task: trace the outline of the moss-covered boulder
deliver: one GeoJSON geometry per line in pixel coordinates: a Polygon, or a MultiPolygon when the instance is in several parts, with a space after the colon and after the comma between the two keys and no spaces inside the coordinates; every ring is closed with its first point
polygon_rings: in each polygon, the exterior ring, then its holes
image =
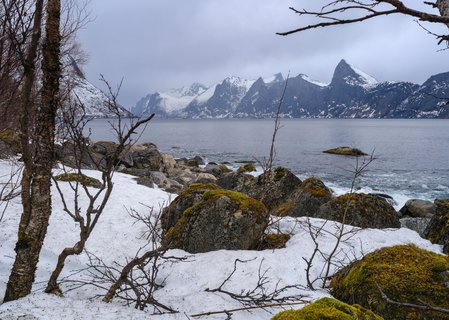
{"type": "Polygon", "coordinates": [[[290,197],[290,198],[273,210],[272,214],[279,216],[292,216],[296,217],[305,216],[315,217],[321,206],[332,199],[332,193],[319,178],[312,177],[304,180],[290,197]]]}
{"type": "Polygon", "coordinates": [[[426,304],[447,309],[449,308],[449,257],[436,254],[419,248],[413,245],[401,245],[381,249],[367,255],[363,259],[359,260],[339,271],[331,281],[332,295],[338,299],[348,303],[356,303],[371,310],[387,319],[402,319],[406,320],[431,319],[436,320],[449,319],[449,315],[435,312],[418,310],[411,308],[388,303],[381,295],[379,288],[392,300],[404,303],[408,303],[421,305],[426,304]]]}
{"type": "Polygon", "coordinates": [[[434,202],[436,207],[435,214],[430,221],[426,229],[423,234],[425,238],[429,240],[433,243],[443,245],[443,252],[449,255],[449,199],[441,199],[434,202]]]}
{"type": "Polygon", "coordinates": [[[323,151],[323,153],[333,154],[335,155],[354,156],[364,156],[368,155],[359,149],[346,146],[341,146],[343,147],[339,147],[330,149],[323,151]]]}
{"type": "Polygon", "coordinates": [[[205,252],[223,249],[238,250],[257,249],[268,223],[269,217],[266,207],[260,202],[241,193],[228,190],[219,189],[205,192],[202,199],[194,205],[183,211],[182,216],[173,227],[168,230],[163,240],[163,244],[171,248],[179,248],[191,253],[205,252]]]}
{"type": "Polygon", "coordinates": [[[212,184],[205,184],[195,183],[197,184],[192,184],[187,188],[182,191],[170,204],[170,205],[164,208],[161,215],[161,225],[165,233],[166,232],[175,225],[182,216],[184,211],[197,203],[203,199],[203,194],[208,191],[213,190],[219,189],[218,185],[212,184]]]}
{"type": "Polygon", "coordinates": [[[59,175],[55,176],[55,180],[60,181],[67,182],[71,182],[78,183],[82,185],[87,187],[100,188],[102,187],[102,183],[97,179],[88,176],[83,174],[75,173],[66,173],[59,175]]]}
{"type": "Polygon", "coordinates": [[[330,298],[323,298],[298,310],[290,310],[282,312],[274,316],[271,320],[383,320],[383,318],[364,308],[359,305],[349,305],[340,301],[330,298]]]}
{"type": "Polygon", "coordinates": [[[264,203],[271,213],[274,213],[275,209],[284,204],[289,200],[296,191],[300,188],[302,181],[288,169],[282,167],[278,167],[268,172],[266,172],[258,177],[254,197],[264,203]]]}
{"type": "Polygon", "coordinates": [[[359,193],[352,193],[339,196],[324,204],[320,208],[315,217],[330,220],[336,221],[363,228],[400,228],[399,216],[393,207],[383,198],[376,195],[359,193]]]}

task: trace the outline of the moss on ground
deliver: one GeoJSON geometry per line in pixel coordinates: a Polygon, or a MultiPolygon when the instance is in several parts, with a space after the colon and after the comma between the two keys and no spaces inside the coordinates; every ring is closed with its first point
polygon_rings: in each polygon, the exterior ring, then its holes
{"type": "Polygon", "coordinates": [[[379,286],[390,299],[405,303],[421,304],[425,303],[434,306],[449,309],[449,257],[433,253],[419,248],[413,245],[400,245],[381,249],[367,255],[362,259],[345,268],[338,272],[331,282],[332,294],[337,298],[346,302],[353,302],[368,308],[387,319],[449,319],[449,315],[435,312],[425,312],[405,307],[388,304],[382,297],[377,286],[379,286]]]}
{"type": "Polygon", "coordinates": [[[383,318],[364,308],[358,305],[349,305],[340,301],[330,298],[323,298],[299,310],[290,310],[282,312],[273,317],[272,320],[382,320],[383,318]]]}
{"type": "Polygon", "coordinates": [[[65,173],[55,177],[55,180],[59,181],[68,182],[75,182],[79,183],[84,186],[89,187],[100,188],[102,187],[102,183],[97,179],[87,176],[83,174],[73,173],[65,173]]]}

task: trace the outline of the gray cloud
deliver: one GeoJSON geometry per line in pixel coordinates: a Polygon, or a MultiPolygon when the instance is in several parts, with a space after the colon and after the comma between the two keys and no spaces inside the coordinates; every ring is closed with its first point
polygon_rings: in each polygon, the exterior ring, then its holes
{"type": "Polygon", "coordinates": [[[320,1],[238,0],[191,0],[187,1],[171,0],[92,0],[90,7],[95,20],[80,32],[79,39],[90,56],[89,63],[85,68],[88,78],[97,85],[101,86],[97,80],[100,73],[113,83],[118,83],[123,76],[124,82],[120,98],[123,104],[130,107],[140,98],[148,93],[199,82],[210,85],[230,75],[255,78],[281,72],[285,74],[290,70],[291,74],[305,73],[316,80],[329,81],[336,63],[342,58],[380,80],[405,80],[421,83],[432,74],[449,71],[448,51],[440,52],[435,39],[422,29],[411,18],[398,16],[380,18],[366,23],[311,31],[286,37],[276,36],[275,32],[284,31],[309,21],[300,19],[288,10],[289,6],[301,7],[320,4],[320,1]]]}

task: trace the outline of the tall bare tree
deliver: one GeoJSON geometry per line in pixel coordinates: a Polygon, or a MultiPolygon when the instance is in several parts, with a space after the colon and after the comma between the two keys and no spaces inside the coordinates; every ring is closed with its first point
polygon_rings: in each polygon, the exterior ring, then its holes
{"type": "Polygon", "coordinates": [[[45,37],[42,49],[43,58],[42,63],[42,72],[43,76],[41,98],[35,131],[33,137],[34,152],[31,166],[31,170],[28,174],[30,187],[23,201],[29,201],[24,206],[24,211],[21,218],[16,246],[16,257],[7,286],[4,301],[11,301],[27,295],[31,290],[40,253],[46,233],[51,211],[51,171],[54,158],[55,117],[59,101],[59,83],[61,74],[60,57],[60,48],[61,44],[60,25],[61,5],[60,0],[47,0],[46,12],[45,37]]]}
{"type": "MultiPolygon", "coordinates": [[[[375,18],[381,16],[385,16],[397,14],[401,14],[416,18],[419,24],[421,22],[443,25],[449,28],[449,0],[417,1],[417,3],[427,5],[429,10],[417,10],[407,5],[405,1],[395,0],[334,0],[332,1],[325,1],[326,5],[317,11],[313,10],[291,8],[289,9],[300,16],[316,17],[317,21],[311,24],[302,26],[288,31],[277,33],[280,35],[288,35],[312,29],[359,22],[375,18]]],[[[438,39],[438,44],[444,43],[449,44],[449,34],[437,34],[427,30],[438,39]]]]}

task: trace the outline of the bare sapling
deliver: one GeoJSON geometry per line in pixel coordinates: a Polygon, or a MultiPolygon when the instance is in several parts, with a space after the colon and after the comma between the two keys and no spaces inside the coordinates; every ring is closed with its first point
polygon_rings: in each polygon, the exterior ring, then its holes
{"type": "Polygon", "coordinates": [[[131,120],[129,125],[123,123],[123,113],[116,99],[120,90],[120,85],[115,92],[108,83],[102,78],[108,86],[109,94],[108,108],[117,118],[116,123],[112,124],[118,143],[114,151],[102,159],[95,159],[87,145],[87,140],[82,133],[87,122],[82,112],[83,106],[78,103],[78,107],[63,108],[62,115],[64,131],[72,143],[75,168],[69,170],[78,176],[75,182],[70,182],[70,187],[72,191],[73,202],[71,206],[57,179],[52,178],[62,202],[64,212],[70,216],[79,227],[79,239],[73,246],[65,248],[59,255],[57,263],[48,282],[45,292],[50,293],[63,294],[58,284],[58,279],[64,267],[65,261],[69,256],[78,255],[84,250],[86,243],[104,212],[113,189],[112,179],[118,163],[126,148],[133,142],[132,136],[138,128],[147,124],[154,117],[154,113],[146,118],[137,121],[131,120]],[[84,181],[83,166],[83,159],[87,155],[95,165],[96,169],[101,172],[101,184],[98,189],[89,187],[84,181]],[[86,207],[82,208],[78,201],[82,193],[89,201],[86,207]]]}
{"type": "MultiPolygon", "coordinates": [[[[351,258],[349,255],[350,254],[343,246],[351,248],[351,239],[356,235],[360,228],[348,226],[348,211],[352,204],[352,199],[349,195],[348,200],[345,204],[342,217],[340,223],[328,220],[321,223],[313,223],[309,216],[305,220],[303,224],[307,230],[314,244],[313,252],[309,258],[304,257],[302,258],[306,264],[305,270],[306,274],[307,287],[312,290],[316,290],[315,283],[319,280],[321,284],[320,287],[325,288],[328,280],[333,276],[335,270],[343,266],[341,259],[347,259],[354,260],[361,257],[355,256],[351,258]],[[319,277],[312,279],[312,268],[317,259],[323,259],[324,261],[319,277]],[[329,252],[320,247],[320,238],[325,237],[330,238],[333,244],[329,252]],[[331,227],[333,230],[329,231],[327,227],[331,227]],[[343,255],[344,258],[339,258],[343,255]]],[[[366,172],[368,166],[375,160],[374,152],[368,157],[363,159],[361,164],[357,156],[355,167],[351,172],[352,176],[350,188],[348,194],[351,195],[355,193],[357,180],[366,172]]],[[[352,255],[356,254],[353,249],[352,255]]]]}

